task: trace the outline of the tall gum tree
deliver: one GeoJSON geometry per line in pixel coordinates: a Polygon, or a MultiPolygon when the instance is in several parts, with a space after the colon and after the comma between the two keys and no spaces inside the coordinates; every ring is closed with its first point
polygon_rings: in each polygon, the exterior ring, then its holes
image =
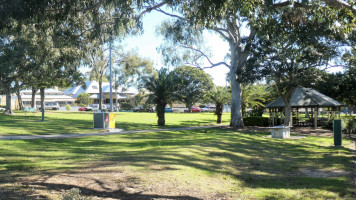
{"type": "MultiPolygon", "coordinates": [[[[209,0],[207,1],[181,1],[168,7],[175,11],[175,13],[169,13],[165,10],[158,8],[156,10],[172,17],[171,22],[165,24],[160,33],[165,37],[166,41],[170,41],[172,45],[178,46],[201,53],[201,57],[208,58],[195,43],[192,39],[196,39],[191,34],[201,34],[201,30],[208,30],[216,33],[222,37],[229,45],[230,49],[229,55],[230,63],[226,64],[225,62],[213,63],[208,59],[211,67],[221,64],[228,66],[230,70],[229,74],[232,94],[232,99],[231,118],[230,125],[234,127],[243,127],[241,103],[241,83],[246,82],[250,82],[256,79],[255,74],[248,68],[247,63],[253,63],[259,65],[253,51],[253,44],[268,34],[274,37],[279,33],[272,31],[273,27],[269,23],[288,23],[290,19],[296,19],[295,16],[275,15],[278,19],[274,21],[270,19],[277,10],[289,9],[299,11],[296,17],[307,16],[311,13],[314,19],[319,22],[333,22],[331,25],[335,27],[334,21],[338,21],[341,25],[340,30],[349,27],[343,27],[345,19],[348,23],[353,20],[354,8],[345,2],[336,0],[314,1],[307,1],[303,0],[299,1],[260,1],[256,0],[242,1],[233,1],[221,0],[219,1],[209,0]],[[307,8],[303,10],[298,10],[298,8],[307,8]]],[[[298,27],[293,34],[302,38],[304,33],[300,33],[298,27]]],[[[167,51],[166,56],[173,51],[167,51]]],[[[183,53],[182,59],[187,58],[183,53]]],[[[316,27],[320,24],[314,24],[316,27]]],[[[324,31],[323,34],[329,34],[324,31]]],[[[301,41],[307,44],[307,41],[301,41]]],[[[175,55],[170,58],[176,58],[175,55]]]]}

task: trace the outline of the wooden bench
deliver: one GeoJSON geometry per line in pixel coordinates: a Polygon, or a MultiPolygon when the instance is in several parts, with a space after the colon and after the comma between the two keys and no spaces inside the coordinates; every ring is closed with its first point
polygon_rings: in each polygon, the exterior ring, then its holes
{"type": "Polygon", "coordinates": [[[31,112],[35,114],[34,115],[37,113],[36,109],[31,107],[24,107],[23,110],[25,112],[25,116],[27,116],[27,112],[31,112]]]}

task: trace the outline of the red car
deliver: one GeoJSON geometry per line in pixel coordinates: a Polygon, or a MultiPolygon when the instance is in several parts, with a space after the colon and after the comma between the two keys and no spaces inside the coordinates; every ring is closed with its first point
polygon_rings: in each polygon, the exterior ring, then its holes
{"type": "Polygon", "coordinates": [[[78,111],[85,111],[85,107],[80,107],[79,109],[78,107],[78,111]]]}
{"type": "Polygon", "coordinates": [[[193,112],[201,112],[201,109],[198,107],[192,107],[191,110],[193,112]]]}

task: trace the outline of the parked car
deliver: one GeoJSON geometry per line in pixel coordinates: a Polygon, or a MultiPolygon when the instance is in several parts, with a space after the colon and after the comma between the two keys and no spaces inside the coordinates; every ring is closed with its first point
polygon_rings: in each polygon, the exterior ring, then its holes
{"type": "Polygon", "coordinates": [[[193,112],[201,112],[201,111],[200,107],[192,107],[191,110],[193,112]]]}
{"type": "Polygon", "coordinates": [[[85,107],[80,107],[79,109],[78,107],[78,111],[85,111],[85,107]]]}
{"type": "Polygon", "coordinates": [[[165,112],[173,112],[173,109],[169,107],[165,107],[165,112]]]}
{"type": "MultiPolygon", "coordinates": [[[[58,102],[44,102],[44,109],[47,110],[59,110],[59,106],[60,107],[58,102]]],[[[41,107],[37,108],[40,110],[41,110],[41,107]]]]}
{"type": "MultiPolygon", "coordinates": [[[[107,104],[106,107],[107,110],[110,110],[110,106],[111,108],[110,104],[107,104]]],[[[113,111],[116,111],[117,109],[115,104],[113,104],[113,111]]]]}
{"type": "Polygon", "coordinates": [[[133,112],[143,112],[143,107],[144,106],[140,105],[138,106],[134,108],[133,107],[133,112]]]}
{"type": "Polygon", "coordinates": [[[0,111],[5,111],[5,108],[0,107],[0,111]]]}
{"type": "Polygon", "coordinates": [[[84,106],[84,111],[92,111],[94,109],[90,106],[86,106],[85,108],[84,106]]]}
{"type": "Polygon", "coordinates": [[[215,111],[215,107],[213,106],[209,106],[211,107],[205,106],[207,107],[201,108],[201,112],[214,112],[215,111]]]}
{"type": "Polygon", "coordinates": [[[203,107],[202,109],[201,107],[201,112],[208,112],[209,107],[203,107]]]}
{"type": "MultiPolygon", "coordinates": [[[[93,104],[89,107],[91,107],[91,111],[98,111],[99,109],[99,104],[93,104]]],[[[102,104],[102,110],[107,109],[107,106],[104,104],[102,104]]]]}
{"type": "Polygon", "coordinates": [[[133,112],[154,112],[155,111],[155,107],[144,107],[141,105],[140,105],[135,108],[133,108],[133,112]]]}

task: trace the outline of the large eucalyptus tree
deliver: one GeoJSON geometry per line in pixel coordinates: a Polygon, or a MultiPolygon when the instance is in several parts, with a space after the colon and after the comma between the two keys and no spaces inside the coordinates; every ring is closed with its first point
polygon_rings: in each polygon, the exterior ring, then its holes
{"type": "MultiPolygon", "coordinates": [[[[354,8],[340,1],[327,0],[323,1],[284,1],[274,0],[268,1],[250,0],[246,1],[238,0],[233,1],[223,0],[210,0],[206,1],[182,1],[178,4],[173,4],[174,13],[168,13],[167,9],[163,10],[159,8],[155,9],[172,17],[170,21],[164,23],[159,32],[164,36],[166,43],[161,47],[166,63],[179,64],[182,62],[189,62],[195,65],[200,66],[196,61],[200,58],[206,59],[209,64],[205,66],[210,68],[220,65],[224,65],[228,67],[232,94],[231,120],[230,125],[234,127],[243,127],[241,99],[241,83],[254,81],[261,72],[252,70],[250,66],[259,64],[254,52],[254,45],[261,40],[269,40],[268,36],[278,39],[278,37],[287,37],[291,33],[287,31],[277,32],[282,30],[276,27],[280,25],[292,23],[301,19],[307,20],[311,19],[315,24],[308,23],[310,30],[315,30],[308,33],[318,35],[316,28],[328,24],[328,30],[334,30],[338,27],[341,33],[350,27],[344,24],[352,25],[353,21],[354,8]],[[230,45],[228,56],[229,62],[223,62],[213,63],[201,48],[202,38],[202,34],[204,29],[217,34],[230,45]],[[184,51],[180,51],[174,50],[178,47],[184,48],[184,51]],[[192,51],[187,54],[187,50],[192,51]]],[[[294,27],[293,32],[294,38],[300,38],[304,37],[305,32],[298,29],[304,26],[302,22],[300,27],[294,27]]],[[[302,39],[300,45],[307,46],[308,41],[302,39]]],[[[296,50],[299,43],[292,47],[296,50]]],[[[325,30],[321,34],[330,34],[325,30]]]]}

